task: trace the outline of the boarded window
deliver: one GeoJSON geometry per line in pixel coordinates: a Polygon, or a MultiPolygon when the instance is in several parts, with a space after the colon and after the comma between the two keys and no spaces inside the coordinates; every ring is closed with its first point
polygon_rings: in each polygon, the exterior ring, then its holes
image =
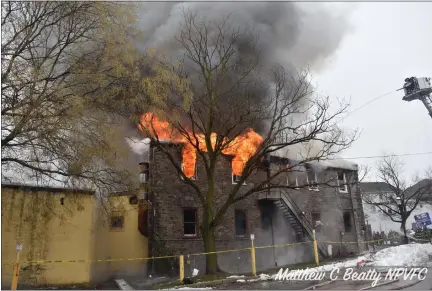
{"type": "Polygon", "coordinates": [[[246,233],[247,224],[246,221],[246,211],[242,210],[235,210],[235,227],[236,235],[245,235],[246,233]]]}
{"type": "Polygon", "coordinates": [[[183,232],[184,236],[196,236],[197,234],[197,209],[184,209],[183,212],[183,220],[184,228],[183,232]]]}
{"type": "Polygon", "coordinates": [[[124,227],[124,217],[123,215],[115,214],[111,216],[110,221],[110,229],[113,230],[122,230],[124,227]]]}
{"type": "Polygon", "coordinates": [[[343,214],[344,228],[345,232],[351,232],[352,230],[351,211],[345,211],[343,214]]]}

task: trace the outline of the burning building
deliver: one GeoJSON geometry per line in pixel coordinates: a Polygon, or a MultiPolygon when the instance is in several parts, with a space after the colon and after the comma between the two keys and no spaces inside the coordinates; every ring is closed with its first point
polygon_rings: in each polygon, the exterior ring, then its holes
{"type": "MultiPolygon", "coordinates": [[[[358,181],[357,165],[345,162],[322,162],[306,164],[279,177],[274,183],[295,186],[292,190],[266,190],[249,196],[231,206],[216,229],[216,243],[217,251],[250,248],[250,234],[255,234],[255,246],[264,246],[294,244],[290,246],[272,247],[256,249],[257,270],[264,270],[269,268],[313,261],[312,234],[315,229],[319,245],[319,253],[322,258],[360,252],[365,248],[364,237],[365,224],[358,181]],[[332,181],[333,184],[323,185],[321,181],[332,181]]],[[[186,183],[163,151],[169,150],[186,176],[193,180],[196,185],[202,189],[209,187],[203,162],[192,147],[181,136],[169,131],[169,124],[158,120],[156,125],[152,125],[153,135],[165,145],[162,151],[155,143],[149,142],[148,156],[142,164],[142,199],[146,199],[148,207],[141,211],[140,232],[149,237],[149,256],[158,256],[170,254],[184,254],[187,258],[186,272],[195,269],[205,270],[205,256],[188,256],[188,254],[204,253],[204,247],[200,226],[203,210],[199,198],[192,187],[186,183]]],[[[233,143],[233,148],[226,149],[218,160],[216,167],[214,204],[217,208],[221,206],[232,187],[236,185],[244,165],[260,143],[260,136],[251,129],[233,143]]],[[[223,271],[236,273],[250,271],[250,254],[248,250],[218,254],[218,264],[223,271]]],[[[278,156],[269,156],[262,168],[249,176],[242,186],[240,192],[246,191],[261,181],[265,181],[268,174],[275,169],[294,163],[290,159],[278,156]]],[[[148,272],[163,271],[156,260],[148,272]]],[[[143,115],[143,125],[149,115],[143,115]]],[[[199,134],[195,140],[201,146],[199,134]]],[[[212,136],[213,147],[216,136],[212,136]]]]}

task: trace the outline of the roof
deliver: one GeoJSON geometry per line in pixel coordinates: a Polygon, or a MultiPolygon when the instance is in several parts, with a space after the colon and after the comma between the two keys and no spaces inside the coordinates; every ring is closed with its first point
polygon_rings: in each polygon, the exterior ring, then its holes
{"type": "Polygon", "coordinates": [[[377,192],[393,192],[393,191],[390,186],[390,185],[384,182],[363,182],[359,183],[360,188],[364,193],[377,192]]]}
{"type": "Polygon", "coordinates": [[[8,183],[2,182],[1,187],[1,188],[10,189],[17,189],[28,192],[44,191],[49,192],[55,192],[70,193],[79,194],[90,195],[94,195],[95,191],[87,189],[70,188],[58,187],[43,186],[33,185],[14,183],[8,183]]]}
{"type": "Polygon", "coordinates": [[[432,179],[423,179],[405,190],[405,194],[409,197],[414,194],[415,195],[413,198],[418,195],[422,196],[418,199],[423,201],[428,200],[432,200],[432,179]]]}

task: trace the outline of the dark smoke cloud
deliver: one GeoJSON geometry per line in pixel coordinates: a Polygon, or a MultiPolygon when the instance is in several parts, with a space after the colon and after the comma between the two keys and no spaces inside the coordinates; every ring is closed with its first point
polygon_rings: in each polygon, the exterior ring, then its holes
{"type": "MultiPolygon", "coordinates": [[[[348,20],[349,9],[338,14],[341,10],[337,9],[326,3],[319,3],[241,2],[235,3],[219,2],[188,2],[184,3],[146,2],[140,4],[140,28],[143,32],[144,39],[141,46],[143,50],[151,48],[170,57],[177,58],[182,56],[184,52],[181,44],[176,40],[184,22],[184,11],[195,13],[200,20],[218,22],[229,15],[229,23],[232,28],[251,33],[258,38],[256,50],[246,45],[248,39],[237,43],[237,59],[250,58],[257,58],[259,53],[260,66],[255,73],[260,76],[264,86],[273,84],[267,70],[275,64],[282,65],[287,72],[303,68],[307,66],[314,72],[325,68],[325,62],[339,47],[344,37],[350,31],[350,24],[348,20]]],[[[254,99],[258,103],[263,100],[263,93],[257,89],[254,99]]],[[[254,129],[258,131],[265,128],[265,124],[253,124],[254,129]]],[[[245,39],[251,36],[247,33],[245,39]]],[[[194,80],[193,75],[190,80],[194,80]]]]}
{"type": "Polygon", "coordinates": [[[181,47],[175,40],[181,27],[183,19],[183,10],[194,12],[200,17],[208,21],[217,21],[230,14],[230,23],[235,27],[239,27],[241,31],[246,30],[253,31],[259,38],[258,47],[262,61],[271,64],[275,62],[282,64],[286,67],[300,67],[309,66],[315,71],[322,68],[323,61],[334,53],[350,28],[347,10],[342,14],[337,14],[338,10],[326,3],[290,3],[270,2],[236,3],[218,2],[158,3],[147,3],[140,5],[140,27],[144,32],[144,48],[151,47],[173,56],[181,52],[181,47]]]}

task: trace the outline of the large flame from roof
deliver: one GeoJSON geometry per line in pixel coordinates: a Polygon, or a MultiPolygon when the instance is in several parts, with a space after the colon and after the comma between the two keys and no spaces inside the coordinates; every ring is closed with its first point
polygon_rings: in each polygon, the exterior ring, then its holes
{"type": "MultiPolygon", "coordinates": [[[[153,113],[150,112],[145,114],[141,115],[138,127],[142,132],[149,133],[154,138],[161,140],[166,140],[172,142],[184,143],[184,146],[182,152],[183,170],[185,175],[190,178],[195,175],[196,157],[197,153],[194,145],[198,142],[198,148],[202,151],[207,152],[207,147],[204,134],[196,133],[188,132],[188,137],[175,130],[167,121],[163,121],[157,118],[153,113]]],[[[252,129],[248,129],[245,133],[235,138],[223,152],[225,154],[234,156],[232,163],[232,170],[234,175],[241,175],[244,168],[248,160],[253,156],[264,139],[252,129]]],[[[216,133],[211,133],[211,144],[214,149],[217,137],[216,133]]]]}

